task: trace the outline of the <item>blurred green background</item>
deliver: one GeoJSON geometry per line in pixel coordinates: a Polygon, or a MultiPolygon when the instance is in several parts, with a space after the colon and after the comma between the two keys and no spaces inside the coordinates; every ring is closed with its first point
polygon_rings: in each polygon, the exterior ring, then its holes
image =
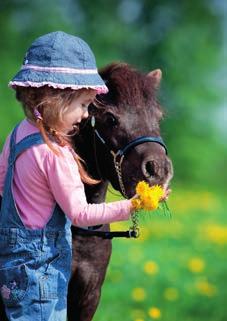
{"type": "MultiPolygon", "coordinates": [[[[162,124],[162,135],[167,143],[174,166],[175,174],[172,184],[173,191],[169,203],[172,213],[172,219],[154,213],[149,218],[142,215],[141,220],[142,233],[140,240],[113,240],[113,254],[102,296],[102,300],[94,321],[144,321],[157,319],[167,321],[221,321],[226,319],[227,311],[225,306],[226,290],[226,264],[227,222],[226,218],[227,146],[227,108],[226,104],[227,66],[226,34],[227,20],[227,2],[222,0],[115,0],[77,0],[39,0],[35,1],[21,0],[1,0],[0,5],[0,32],[1,36],[0,49],[1,66],[0,77],[0,148],[11,128],[24,116],[14,96],[14,92],[7,87],[8,82],[20,67],[24,54],[33,40],[42,34],[57,30],[61,30],[84,38],[91,46],[96,56],[98,67],[114,61],[125,61],[145,72],[161,67],[163,77],[159,95],[159,99],[165,110],[166,116],[162,124]]],[[[125,227],[118,224],[112,228],[125,227]]]]}

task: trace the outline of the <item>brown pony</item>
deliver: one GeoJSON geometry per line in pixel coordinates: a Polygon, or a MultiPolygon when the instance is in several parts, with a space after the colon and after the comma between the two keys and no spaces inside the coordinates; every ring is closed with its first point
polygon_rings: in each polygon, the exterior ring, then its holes
{"type": "MultiPolygon", "coordinates": [[[[159,139],[160,135],[159,123],[163,115],[162,110],[156,99],[156,94],[161,78],[161,70],[156,70],[147,74],[142,74],[126,64],[119,64],[115,63],[108,66],[99,72],[109,88],[109,94],[97,96],[97,101],[90,108],[90,118],[81,124],[80,135],[75,138],[75,148],[86,162],[90,175],[102,181],[97,186],[85,186],[88,203],[102,203],[105,199],[108,183],[110,182],[112,186],[126,197],[132,197],[135,193],[135,186],[138,181],[145,180],[151,185],[158,184],[167,187],[173,174],[171,162],[167,155],[164,143],[159,139]],[[125,151],[122,158],[121,151],[125,151]]],[[[111,240],[100,232],[100,236],[88,236],[85,231],[72,227],[73,237],[73,256],[72,277],[69,285],[68,298],[68,321],[91,321],[100,299],[101,289],[105,276],[111,253],[111,240]]],[[[96,232],[109,231],[109,225],[94,228],[96,232]]]]}

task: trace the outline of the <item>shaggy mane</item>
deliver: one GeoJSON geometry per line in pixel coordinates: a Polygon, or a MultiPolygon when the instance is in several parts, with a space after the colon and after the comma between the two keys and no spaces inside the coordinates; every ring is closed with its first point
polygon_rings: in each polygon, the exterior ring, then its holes
{"type": "Polygon", "coordinates": [[[142,107],[151,105],[156,106],[159,110],[160,106],[157,104],[156,97],[156,92],[155,81],[150,77],[138,71],[132,67],[127,64],[123,63],[113,63],[98,71],[106,83],[107,87],[109,88],[109,92],[104,95],[99,95],[99,98],[103,103],[108,104],[120,105],[142,107]]]}

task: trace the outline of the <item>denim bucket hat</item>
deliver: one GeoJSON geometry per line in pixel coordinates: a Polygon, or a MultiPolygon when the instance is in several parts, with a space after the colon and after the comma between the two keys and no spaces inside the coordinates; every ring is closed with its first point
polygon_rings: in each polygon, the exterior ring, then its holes
{"type": "Polygon", "coordinates": [[[66,88],[70,88],[75,90],[84,88],[96,90],[99,94],[108,92],[108,89],[98,73],[94,55],[87,43],[77,37],[61,31],[51,32],[36,39],[28,50],[23,61],[23,63],[20,70],[9,83],[10,87],[15,88],[16,86],[33,87],[40,87],[46,85],[54,88],[58,88],[62,89],[66,88]]]}

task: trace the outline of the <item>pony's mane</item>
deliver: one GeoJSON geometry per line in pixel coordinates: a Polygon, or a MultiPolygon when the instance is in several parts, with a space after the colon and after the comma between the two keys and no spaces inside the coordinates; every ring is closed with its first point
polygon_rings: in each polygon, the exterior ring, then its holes
{"type": "Polygon", "coordinates": [[[99,73],[106,83],[106,84],[109,89],[109,93],[104,95],[100,95],[101,100],[107,104],[112,104],[117,105],[123,104],[127,106],[136,106],[140,107],[156,103],[156,88],[154,79],[138,71],[132,67],[125,63],[112,63],[104,68],[99,70],[99,73]]]}

